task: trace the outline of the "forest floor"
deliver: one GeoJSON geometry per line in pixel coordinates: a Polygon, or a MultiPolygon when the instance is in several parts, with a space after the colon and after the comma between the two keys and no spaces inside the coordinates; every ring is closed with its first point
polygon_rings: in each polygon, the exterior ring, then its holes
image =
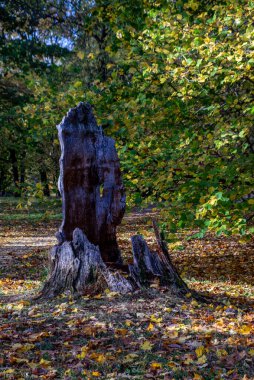
{"type": "MultiPolygon", "coordinates": [[[[180,299],[155,285],[152,289],[125,296],[107,291],[92,297],[83,297],[75,301],[71,295],[65,295],[52,301],[35,301],[31,298],[37,293],[48,273],[47,253],[56,242],[54,235],[60,224],[59,204],[52,203],[42,209],[38,206],[28,213],[18,206],[16,200],[0,200],[0,378],[7,379],[164,379],[208,380],[218,379],[254,379],[254,316],[253,312],[254,298],[254,240],[245,240],[241,237],[217,237],[211,234],[202,239],[189,239],[191,231],[173,235],[169,246],[172,260],[185,280],[192,289],[209,296],[209,304],[199,303],[189,295],[184,299],[180,299]]],[[[134,212],[127,214],[118,230],[119,244],[126,262],[131,259],[130,236],[140,232],[151,246],[155,244],[151,220],[157,213],[151,212],[134,212]]]]}

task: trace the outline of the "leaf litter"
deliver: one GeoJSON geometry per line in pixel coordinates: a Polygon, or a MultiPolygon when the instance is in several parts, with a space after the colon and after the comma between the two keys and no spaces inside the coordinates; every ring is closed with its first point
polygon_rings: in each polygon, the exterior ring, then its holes
{"type": "MultiPolygon", "coordinates": [[[[196,239],[189,240],[183,235],[176,237],[181,244],[170,244],[172,259],[192,289],[209,295],[209,302],[205,304],[192,299],[189,294],[185,299],[180,299],[156,285],[151,289],[124,296],[109,291],[90,297],[86,296],[76,300],[69,294],[48,302],[34,302],[31,297],[38,291],[47,274],[47,254],[49,247],[55,244],[54,233],[60,223],[40,221],[21,225],[18,221],[6,222],[1,223],[0,306],[0,338],[1,342],[0,361],[0,378],[7,379],[155,379],[232,379],[250,380],[254,377],[253,252],[253,241],[241,241],[236,237],[215,237],[211,235],[202,240],[196,239]]],[[[119,230],[119,241],[125,260],[129,261],[131,257],[129,237],[137,232],[146,231],[146,238],[151,245],[155,244],[149,214],[135,213],[127,217],[119,230]]]]}

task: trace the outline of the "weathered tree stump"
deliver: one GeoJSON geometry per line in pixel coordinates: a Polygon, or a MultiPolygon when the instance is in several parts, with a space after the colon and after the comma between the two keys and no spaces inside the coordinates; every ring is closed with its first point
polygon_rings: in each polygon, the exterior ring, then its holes
{"type": "Polygon", "coordinates": [[[41,294],[43,297],[52,298],[62,293],[67,289],[78,295],[98,292],[102,289],[108,288],[115,292],[124,293],[131,292],[134,288],[131,283],[117,272],[115,274],[108,269],[101,256],[99,247],[91,244],[80,228],[76,228],[73,233],[73,240],[70,242],[64,242],[60,245],[53,248],[50,255],[51,265],[51,272],[49,280],[46,283],[41,294]]]}
{"type": "Polygon", "coordinates": [[[53,248],[50,254],[51,269],[49,277],[38,297],[52,298],[67,290],[71,291],[77,295],[88,294],[99,292],[103,289],[108,288],[112,291],[123,294],[135,291],[144,287],[149,287],[156,282],[161,286],[173,289],[180,294],[185,294],[190,291],[177,272],[170,259],[166,244],[161,237],[156,222],[154,228],[158,246],[158,252],[151,252],[142,236],[137,235],[132,237],[133,265],[123,266],[120,252],[116,239],[116,228],[119,224],[124,214],[125,206],[125,194],[121,177],[119,161],[113,139],[104,136],[102,129],[97,124],[89,104],[80,103],[76,108],[71,109],[58,127],[61,148],[59,188],[63,203],[63,221],[57,236],[59,244],[53,248]]]}

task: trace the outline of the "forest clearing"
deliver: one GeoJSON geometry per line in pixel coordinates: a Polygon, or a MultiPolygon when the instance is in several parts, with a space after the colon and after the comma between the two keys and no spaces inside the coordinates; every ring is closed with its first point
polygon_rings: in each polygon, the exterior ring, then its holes
{"type": "Polygon", "coordinates": [[[55,379],[60,380],[126,379],[203,380],[254,380],[254,68],[254,1],[242,0],[0,0],[0,379],[11,380],[55,379]]]}

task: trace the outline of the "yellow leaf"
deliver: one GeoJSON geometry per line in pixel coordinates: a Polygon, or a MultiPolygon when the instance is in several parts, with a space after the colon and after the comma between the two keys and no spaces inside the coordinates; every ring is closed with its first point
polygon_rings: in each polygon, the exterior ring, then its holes
{"type": "Polygon", "coordinates": [[[161,85],[162,84],[166,82],[167,80],[167,78],[165,77],[161,77],[160,80],[161,85]]]}
{"type": "Polygon", "coordinates": [[[101,364],[105,362],[106,360],[105,356],[103,354],[93,353],[90,356],[90,358],[95,360],[96,362],[101,364]]]}
{"type": "Polygon", "coordinates": [[[147,351],[152,349],[153,345],[153,343],[152,345],[149,341],[145,341],[140,347],[141,349],[147,351]]]}
{"type": "Polygon", "coordinates": [[[27,363],[29,367],[33,369],[38,368],[38,363],[30,362],[28,363],[27,363]]]}
{"type": "Polygon", "coordinates": [[[147,331],[152,331],[154,329],[154,325],[151,323],[150,323],[147,328],[147,331]]]}
{"type": "Polygon", "coordinates": [[[46,331],[44,332],[37,333],[30,335],[28,339],[31,341],[36,342],[34,341],[38,341],[42,339],[42,337],[46,337],[50,335],[48,331],[47,333],[46,331]]]}
{"type": "Polygon", "coordinates": [[[17,343],[13,345],[12,348],[14,350],[20,350],[21,347],[22,349],[22,344],[21,343],[17,343]]]}
{"type": "Polygon", "coordinates": [[[98,356],[96,360],[97,362],[101,364],[105,362],[106,360],[105,356],[102,354],[98,355],[98,356]]]}
{"type": "Polygon", "coordinates": [[[50,367],[51,363],[51,362],[42,358],[39,363],[39,365],[45,368],[50,367]]]}
{"type": "Polygon", "coordinates": [[[254,349],[250,349],[248,353],[250,354],[248,355],[254,356],[254,349]]]}
{"type": "Polygon", "coordinates": [[[162,365],[161,364],[157,362],[154,362],[150,364],[150,367],[153,369],[158,369],[162,368],[162,365]]]}
{"type": "Polygon", "coordinates": [[[227,356],[228,354],[226,350],[224,349],[219,349],[217,350],[216,351],[216,355],[220,358],[223,356],[227,356]]]}
{"type": "Polygon", "coordinates": [[[82,359],[84,359],[86,357],[88,350],[87,346],[83,346],[82,348],[81,346],[81,353],[77,355],[77,358],[82,359]]]}
{"type": "Polygon", "coordinates": [[[28,300],[23,300],[22,302],[24,306],[28,306],[32,303],[28,300]]]}
{"type": "Polygon", "coordinates": [[[202,355],[201,358],[200,356],[197,362],[199,364],[205,364],[207,360],[207,359],[206,355],[202,355]]]}
{"type": "Polygon", "coordinates": [[[202,357],[203,353],[204,355],[205,350],[203,346],[198,346],[200,347],[197,347],[195,351],[198,358],[202,357]]]}
{"type": "Polygon", "coordinates": [[[192,363],[193,363],[193,359],[191,355],[189,355],[185,358],[184,363],[184,364],[188,365],[192,363]]]}
{"type": "Polygon", "coordinates": [[[137,354],[128,354],[128,356],[127,354],[123,360],[123,363],[126,363],[134,361],[138,356],[137,354]]]}
{"type": "Polygon", "coordinates": [[[77,52],[78,59],[79,57],[81,60],[84,59],[85,53],[81,51],[77,52]]]}
{"type": "Polygon", "coordinates": [[[170,339],[174,339],[178,337],[178,331],[169,331],[167,334],[167,335],[170,339]]]}
{"type": "Polygon", "coordinates": [[[172,361],[171,361],[166,364],[174,370],[178,369],[177,368],[176,363],[172,361]]]}
{"type": "Polygon", "coordinates": [[[152,322],[159,323],[162,321],[162,318],[156,318],[155,314],[154,316],[153,314],[150,318],[152,322]]]}
{"type": "Polygon", "coordinates": [[[140,230],[139,229],[139,234],[142,234],[144,236],[148,236],[146,237],[150,236],[150,235],[149,231],[148,231],[144,229],[140,230]]]}
{"type": "Polygon", "coordinates": [[[243,325],[239,330],[239,334],[240,333],[244,335],[247,335],[251,333],[252,329],[252,327],[247,325],[243,325]]]}
{"type": "Polygon", "coordinates": [[[34,344],[30,344],[28,343],[23,345],[19,343],[17,343],[13,345],[12,348],[12,349],[17,351],[24,352],[28,351],[35,347],[35,345],[34,344]]]}
{"type": "Polygon", "coordinates": [[[97,371],[93,371],[92,374],[92,376],[96,377],[100,377],[101,375],[101,373],[97,371]]]}
{"type": "Polygon", "coordinates": [[[111,298],[119,295],[119,293],[117,292],[108,292],[107,295],[107,297],[111,298]]]}
{"type": "Polygon", "coordinates": [[[118,335],[125,336],[128,332],[128,330],[123,328],[120,328],[115,330],[116,335],[118,335]]]}
{"type": "Polygon", "coordinates": [[[82,82],[81,81],[77,81],[74,83],[74,87],[77,88],[81,87],[82,86],[82,82]]]}
{"type": "Polygon", "coordinates": [[[9,360],[11,364],[17,363],[21,364],[22,363],[28,363],[28,359],[20,358],[12,356],[10,356],[9,360]]]}
{"type": "Polygon", "coordinates": [[[194,380],[201,380],[204,378],[198,374],[195,373],[193,379],[194,380]]]}
{"type": "Polygon", "coordinates": [[[0,372],[1,375],[9,374],[14,373],[14,369],[8,369],[2,372],[0,372]]]}

